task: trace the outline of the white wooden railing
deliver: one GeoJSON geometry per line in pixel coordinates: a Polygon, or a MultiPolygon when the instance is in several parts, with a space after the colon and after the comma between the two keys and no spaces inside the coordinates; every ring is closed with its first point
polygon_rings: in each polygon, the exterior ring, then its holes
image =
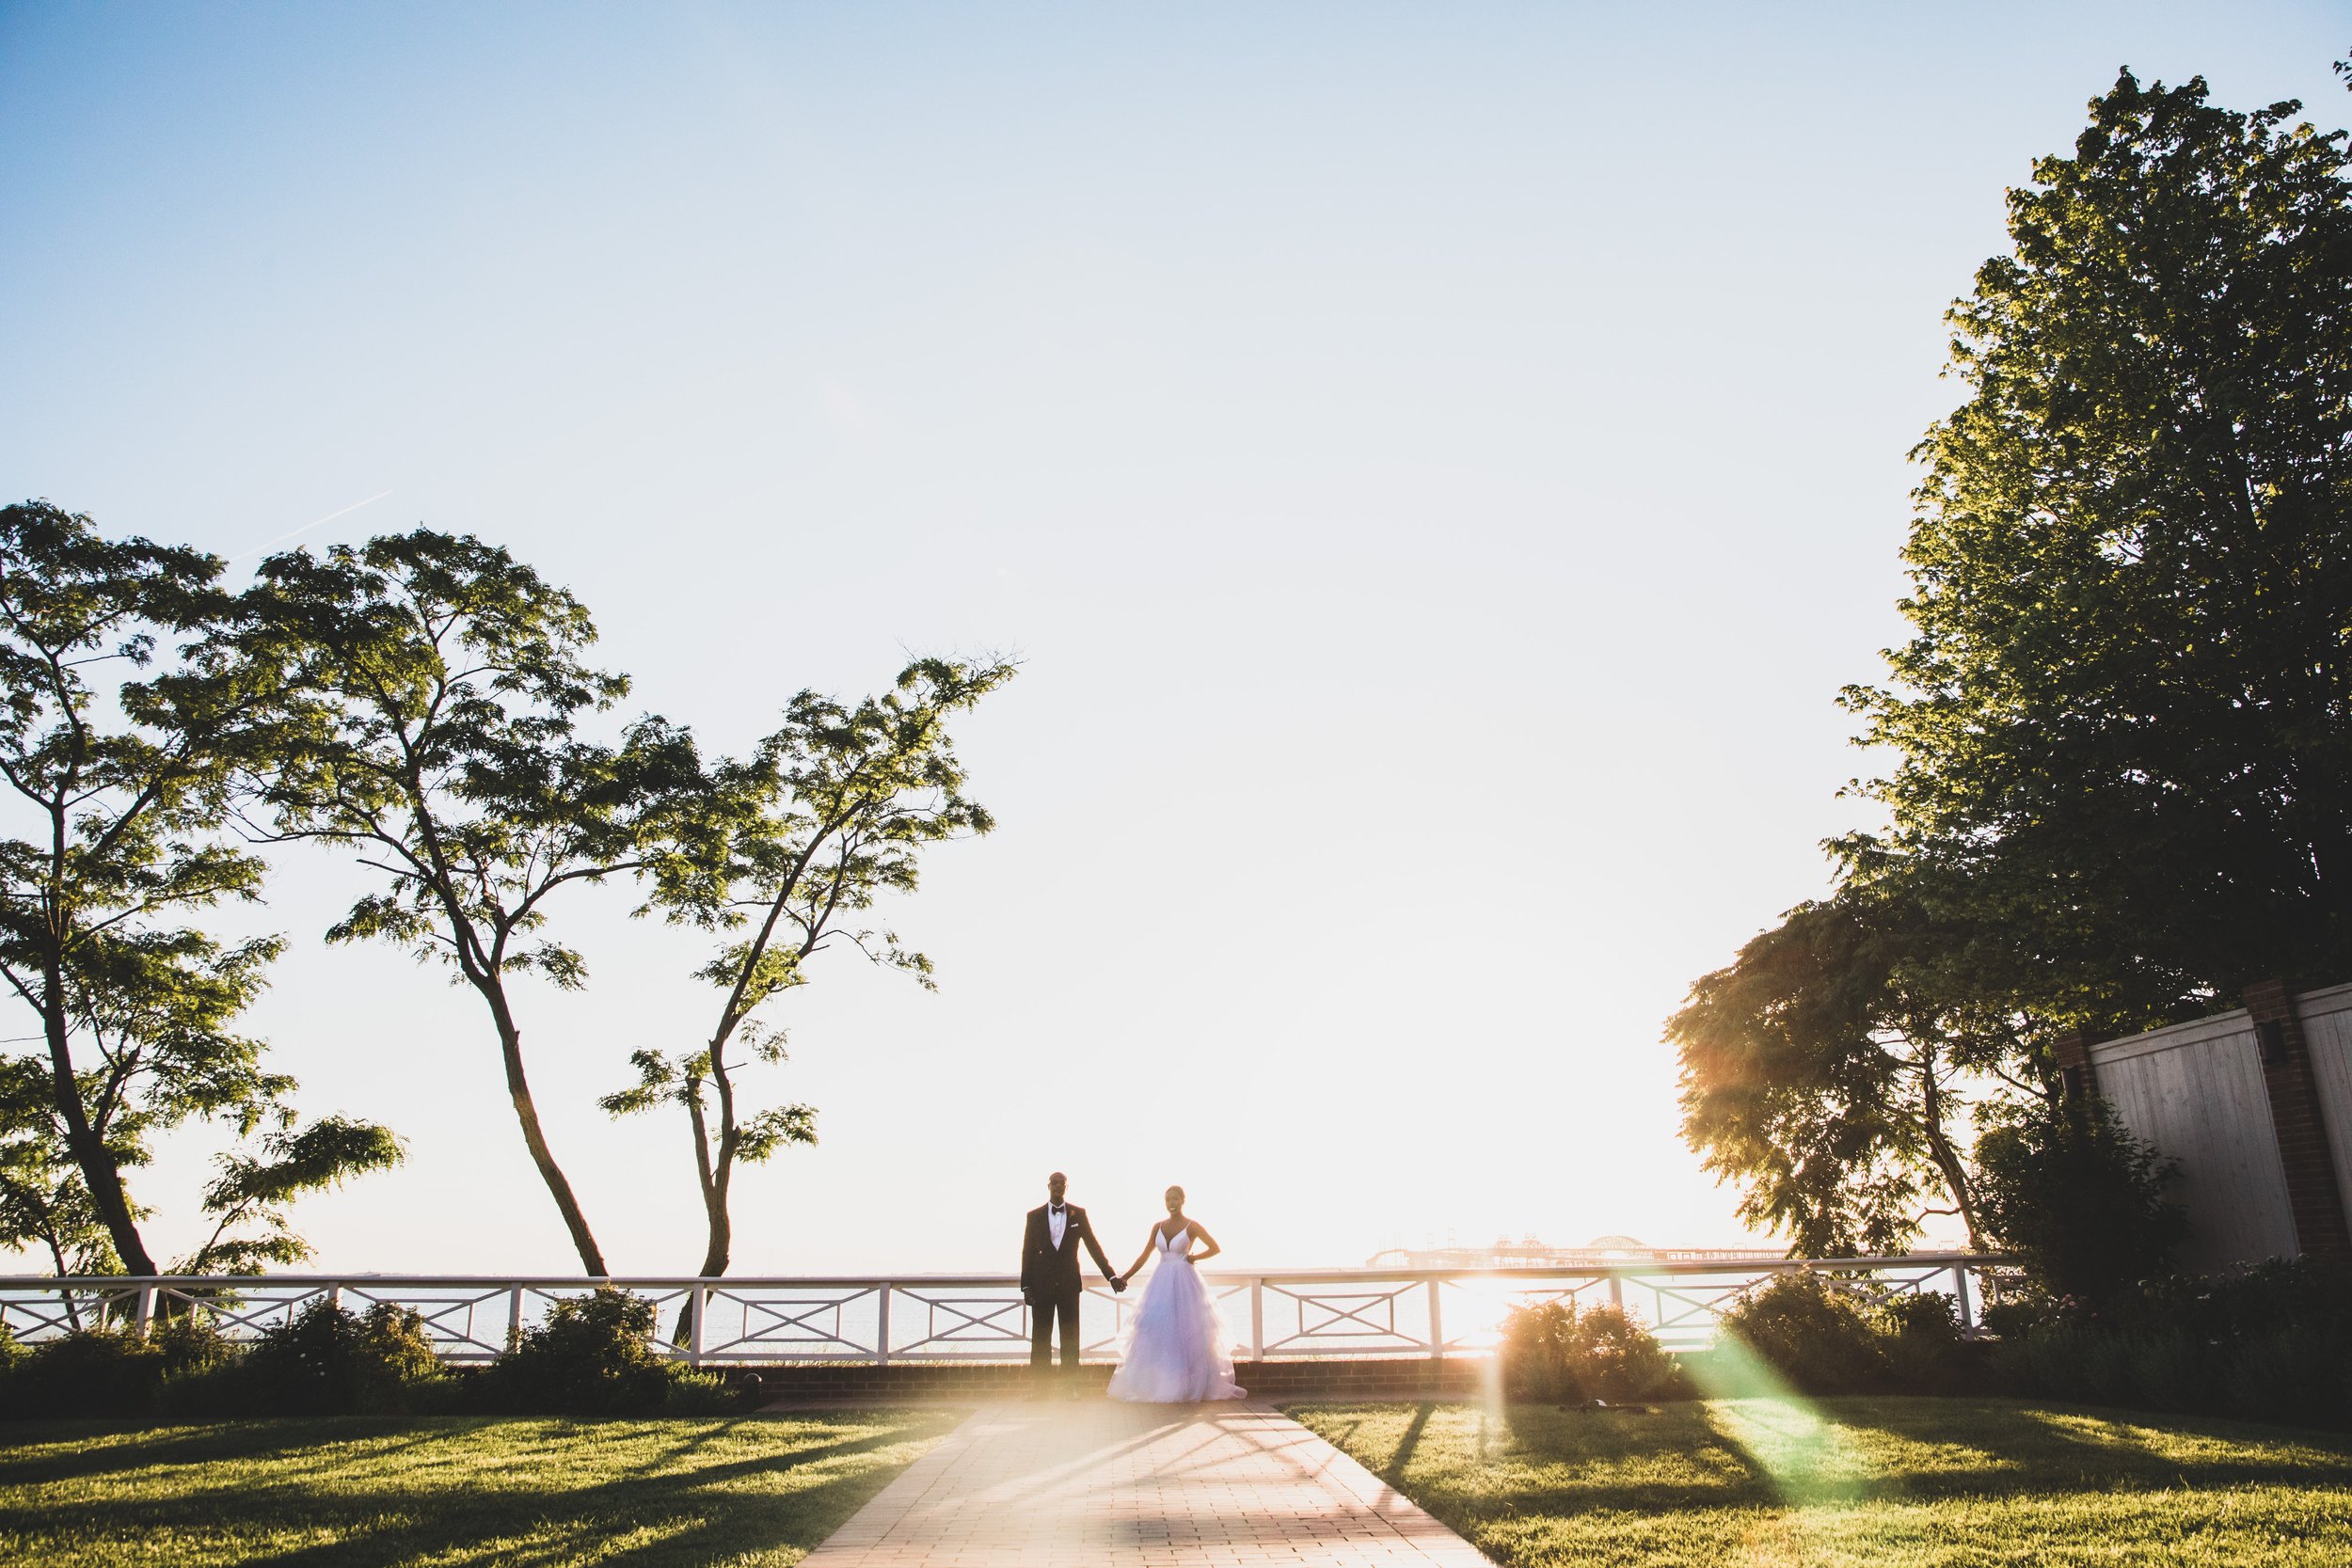
{"type": "MultiPolygon", "coordinates": [[[[1012,1275],[953,1275],[881,1277],[540,1277],[285,1275],[247,1276],[0,1276],[0,1325],[26,1343],[105,1322],[143,1332],[159,1319],[187,1313],[208,1318],[231,1339],[247,1340],[321,1299],[358,1311],[382,1301],[419,1312],[438,1353],[453,1363],[491,1360],[561,1299],[608,1285],[632,1291],[656,1306],[657,1348],[698,1365],[1005,1361],[1026,1357],[1028,1315],[1012,1275]],[[681,1320],[691,1325],[684,1344],[671,1344],[668,1332],[681,1320]]],[[[1711,1342],[1719,1313],[1744,1291],[1776,1275],[1810,1267],[1841,1290],[1870,1298],[1931,1291],[1951,1295],[1964,1328],[2013,1274],[1994,1255],[1935,1253],[1825,1260],[1660,1261],[1481,1269],[1356,1269],[1204,1273],[1238,1355],[1253,1360],[1307,1357],[1441,1357],[1487,1354],[1509,1307],[1548,1301],[1620,1306],[1675,1350],[1711,1342]]],[[[1088,1357],[1111,1357],[1140,1287],[1120,1296],[1099,1282],[1089,1286],[1081,1320],[1088,1357]]]]}

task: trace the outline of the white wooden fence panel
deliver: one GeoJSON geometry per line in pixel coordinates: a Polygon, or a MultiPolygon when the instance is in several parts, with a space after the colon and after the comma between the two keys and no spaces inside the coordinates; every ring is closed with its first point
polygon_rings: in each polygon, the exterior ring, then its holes
{"type": "Polygon", "coordinates": [[[2172,1194],[2187,1210],[2192,1229],[2181,1259],[2192,1268],[2208,1270],[2296,1253],[2296,1240],[2253,1026],[2248,1014],[2239,1011],[2090,1048],[2099,1087],[2130,1130],[2183,1166],[2184,1178],[2172,1194]]]}
{"type": "Polygon", "coordinates": [[[2342,986],[2310,993],[2297,1001],[2313,1065],[2323,1119],[2329,1142],[2339,1187],[2348,1210],[2352,1208],[2352,986],[2342,986]]]}

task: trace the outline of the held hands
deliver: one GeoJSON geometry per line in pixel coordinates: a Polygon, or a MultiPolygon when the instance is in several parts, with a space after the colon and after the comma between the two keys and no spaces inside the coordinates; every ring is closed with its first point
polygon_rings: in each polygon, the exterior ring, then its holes
{"type": "Polygon", "coordinates": [[[1108,1280],[1116,1293],[1123,1292],[1127,1285],[1127,1275],[1109,1275],[1108,1280]]]}

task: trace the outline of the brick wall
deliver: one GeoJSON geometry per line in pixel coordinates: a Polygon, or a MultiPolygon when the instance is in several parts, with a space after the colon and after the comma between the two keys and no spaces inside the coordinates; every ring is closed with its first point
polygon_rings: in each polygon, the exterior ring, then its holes
{"type": "Polygon", "coordinates": [[[2271,980],[2247,987],[2243,999],[2257,1030],[2265,1084],[2298,1246],[2306,1255],[2339,1258],[2352,1257],[2352,1235],[2337,1177],[2308,1042],[2292,994],[2284,981],[2271,980]]]}

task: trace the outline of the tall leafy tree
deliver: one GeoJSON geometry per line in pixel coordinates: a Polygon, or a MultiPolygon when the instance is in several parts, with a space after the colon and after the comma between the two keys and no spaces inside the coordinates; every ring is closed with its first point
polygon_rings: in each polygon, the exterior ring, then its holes
{"type": "Polygon", "coordinates": [[[586,984],[582,957],[547,930],[557,895],[638,867],[670,801],[691,794],[701,774],[691,740],[658,719],[640,720],[612,746],[581,738],[580,720],[619,701],[628,682],[584,662],[596,632],[584,605],[497,546],[423,530],[312,555],[299,550],[267,559],[252,593],[254,627],[247,643],[299,697],[302,729],[260,787],[272,835],[349,845],[378,881],[328,933],[330,941],[385,940],[448,966],[486,1010],[523,1141],[590,1275],[610,1274],[574,1190],[552,1152],[529,1083],[513,981],[529,974],[568,990],[586,984]]]}
{"type": "Polygon", "coordinates": [[[764,1160],[787,1144],[815,1142],[815,1111],[801,1103],[747,1111],[738,1080],[744,1059],[781,1062],[783,1035],[755,1016],[778,995],[807,982],[807,961],[831,942],[842,942],[931,986],[930,959],[863,922],[881,897],[917,887],[919,850],[941,840],[991,830],[991,815],[963,793],[967,776],[952,744],[947,721],[1013,677],[1010,663],[923,659],[907,666],[891,690],[850,706],[806,690],[790,701],[780,727],[746,760],[713,767],[694,830],[653,863],[653,904],[674,921],[725,934],[730,939],[696,975],[718,991],[709,1034],[690,1053],[637,1052],[640,1083],[602,1101],[616,1117],[672,1103],[681,1106],[691,1135],[696,1180],[708,1228],[701,1275],[723,1275],[731,1259],[730,1188],[736,1166],[764,1160]]]}
{"type": "Polygon", "coordinates": [[[2242,114],[2210,104],[2204,82],[2144,87],[2127,72],[2095,103],[2072,157],[2044,158],[2010,199],[2010,253],[1988,261],[1952,314],[1952,371],[1971,394],[1918,448],[1927,471],[1909,544],[1911,641],[1890,654],[1892,682],[1846,693],[1869,744],[1892,749],[1897,766],[1873,790],[1892,813],[1879,851],[1970,882],[1979,904],[2042,969],[2042,1009],[2122,1027],[2197,1010],[2258,976],[2352,974],[2352,202],[2343,135],[2294,122],[2294,102],[2242,114]]]}
{"type": "Polygon", "coordinates": [[[1680,1053],[1684,1135],[1713,1171],[1742,1187],[1741,1218],[1790,1235],[1798,1254],[1818,1257],[1898,1250],[1934,1214],[1960,1218],[1974,1246],[1982,1242],[1979,1197],[1967,1155],[1972,1108],[1987,1099],[2042,1101],[2057,1093],[2043,1030],[1994,1001],[1951,966],[1964,942],[1916,890],[1887,877],[1791,911],[1781,925],[1748,942],[1729,967],[1700,978],[1666,1030],[1680,1053]]]}
{"type": "MultiPolygon", "coordinates": [[[[228,1122],[243,1135],[292,1127],[294,1079],[263,1068],[263,1043],[237,1032],[236,1021],[263,987],[276,939],[224,944],[188,921],[220,903],[258,899],[265,866],[229,836],[233,782],[271,754],[284,710],[270,673],[234,652],[235,602],[217,585],[223,562],[203,553],[141,539],[108,540],[88,518],[39,501],[0,509],[0,772],[24,834],[0,840],[0,979],[38,1023],[39,1053],[0,1062],[0,1243],[42,1247],[58,1268],[156,1273],[124,1173],[150,1161],[154,1136],[195,1118],[228,1122]]],[[[362,1167],[329,1164],[327,1181],[362,1167]]],[[[350,1122],[382,1141],[384,1129],[350,1122]]]]}

